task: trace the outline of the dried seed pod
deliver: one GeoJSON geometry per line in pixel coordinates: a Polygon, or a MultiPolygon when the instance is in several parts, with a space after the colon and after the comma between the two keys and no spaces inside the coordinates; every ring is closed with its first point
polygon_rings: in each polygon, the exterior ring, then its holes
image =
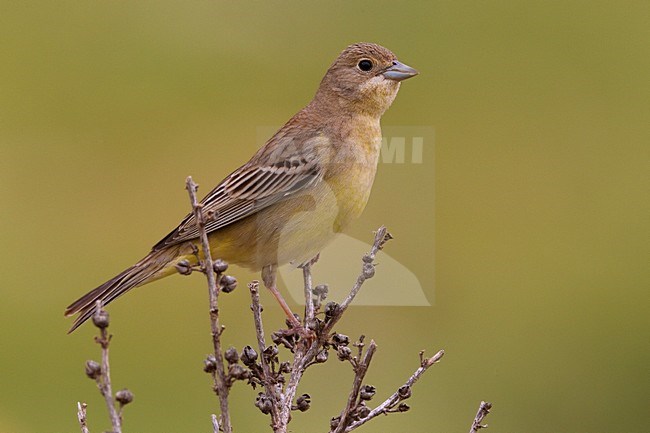
{"type": "Polygon", "coordinates": [[[326,304],[325,309],[325,319],[326,321],[330,319],[339,313],[341,308],[339,304],[335,302],[331,301],[326,304]]]}
{"type": "Polygon", "coordinates": [[[276,359],[279,352],[278,348],[275,344],[270,346],[266,347],[263,352],[263,355],[266,360],[272,360],[276,359]]]}
{"type": "Polygon", "coordinates": [[[101,368],[100,364],[95,361],[91,360],[87,360],[85,366],[85,373],[89,378],[93,379],[93,380],[98,378],[101,374],[101,368]]]}
{"type": "Polygon", "coordinates": [[[210,354],[211,355],[208,355],[204,361],[204,369],[203,367],[204,372],[208,373],[212,373],[217,370],[216,369],[216,359],[214,355],[210,354]]]}
{"type": "Polygon", "coordinates": [[[192,272],[192,267],[189,261],[185,259],[183,259],[176,263],[175,268],[179,274],[184,275],[190,275],[192,272]]]}
{"type": "Polygon", "coordinates": [[[130,403],[133,401],[134,397],[133,393],[129,390],[125,388],[121,390],[116,393],[115,398],[121,405],[125,405],[130,403]]]}
{"type": "Polygon", "coordinates": [[[398,395],[400,398],[401,399],[408,399],[411,395],[411,387],[407,385],[402,385],[398,390],[398,395]]]}
{"type": "Polygon", "coordinates": [[[257,397],[256,399],[255,406],[259,408],[261,412],[265,414],[269,414],[271,412],[273,403],[272,402],[271,398],[269,397],[265,394],[260,392],[257,397]]]}
{"type": "Polygon", "coordinates": [[[256,351],[250,346],[245,346],[242,351],[241,356],[241,360],[243,364],[250,368],[251,367],[255,364],[258,357],[258,355],[256,351]]]}
{"type": "Polygon", "coordinates": [[[289,373],[291,370],[291,366],[290,362],[286,361],[282,362],[281,362],[279,366],[279,372],[282,373],[289,373]]]}
{"type": "Polygon", "coordinates": [[[336,333],[332,335],[331,342],[332,345],[337,348],[341,346],[348,346],[350,341],[350,340],[348,336],[343,334],[336,333]]]}
{"type": "Polygon", "coordinates": [[[109,313],[103,309],[99,309],[101,310],[95,312],[92,317],[92,321],[95,326],[100,329],[104,329],[108,327],[109,325],[109,313]]]}
{"type": "Polygon", "coordinates": [[[221,291],[225,293],[229,293],[235,290],[237,286],[237,281],[235,277],[228,275],[223,275],[220,280],[221,291]]]}
{"type": "Polygon", "coordinates": [[[323,285],[318,285],[311,290],[313,294],[321,299],[325,299],[328,295],[329,287],[327,284],[321,284],[323,285]]]}
{"type": "Polygon", "coordinates": [[[236,380],[244,380],[249,378],[250,376],[250,371],[239,364],[231,364],[228,368],[228,373],[230,376],[236,380]]]}
{"type": "Polygon", "coordinates": [[[226,360],[229,364],[234,364],[238,362],[239,360],[239,355],[235,347],[229,347],[225,352],[224,356],[226,360]]]}
{"type": "Polygon", "coordinates": [[[224,272],[228,269],[228,263],[220,259],[218,259],[213,262],[213,268],[215,272],[220,274],[224,272]]]}
{"type": "Polygon", "coordinates": [[[363,419],[367,417],[369,415],[371,410],[366,405],[362,403],[363,404],[358,405],[355,412],[355,417],[358,419],[363,419]]]}
{"type": "Polygon", "coordinates": [[[303,412],[307,411],[310,407],[310,402],[311,402],[309,394],[303,394],[297,398],[296,403],[296,404],[292,409],[296,410],[296,409],[302,412],[303,412]]]}
{"type": "Polygon", "coordinates": [[[361,388],[359,396],[361,400],[365,400],[368,401],[372,399],[376,392],[376,388],[374,386],[370,385],[365,385],[361,388]]]}
{"type": "Polygon", "coordinates": [[[340,361],[344,361],[350,359],[352,351],[349,347],[345,346],[340,346],[337,350],[337,356],[340,361]]]}

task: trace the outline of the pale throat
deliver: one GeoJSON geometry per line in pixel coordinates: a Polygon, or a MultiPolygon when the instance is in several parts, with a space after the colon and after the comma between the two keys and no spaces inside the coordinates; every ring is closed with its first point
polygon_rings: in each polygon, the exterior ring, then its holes
{"type": "Polygon", "coordinates": [[[362,96],[358,105],[363,111],[369,114],[381,117],[390,106],[396,97],[401,83],[384,78],[381,74],[367,81],[360,86],[359,92],[362,96]]]}

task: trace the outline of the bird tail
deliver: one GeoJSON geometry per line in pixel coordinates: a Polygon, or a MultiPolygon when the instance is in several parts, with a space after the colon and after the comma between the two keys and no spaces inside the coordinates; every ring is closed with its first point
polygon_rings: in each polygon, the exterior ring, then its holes
{"type": "Polygon", "coordinates": [[[96,312],[96,302],[100,300],[103,306],[107,305],[111,302],[131,289],[161,278],[175,272],[175,268],[171,264],[176,257],[177,253],[176,249],[172,247],[157,251],[153,251],[137,263],[83,296],[67,307],[65,311],[65,316],[70,316],[79,313],[68,333],[71,333],[91,317],[96,312]]]}

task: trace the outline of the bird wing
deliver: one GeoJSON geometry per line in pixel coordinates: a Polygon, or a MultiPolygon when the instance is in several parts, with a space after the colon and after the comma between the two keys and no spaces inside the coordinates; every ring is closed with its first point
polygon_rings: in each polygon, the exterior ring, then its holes
{"type": "MultiPolygon", "coordinates": [[[[282,201],[322,179],[323,171],[311,154],[300,153],[280,158],[274,161],[259,164],[252,161],[231,174],[212,190],[201,202],[205,214],[210,214],[214,216],[206,222],[206,229],[208,233],[220,229],[257,212],[271,205],[282,201]]],[[[162,249],[168,246],[198,238],[199,234],[194,214],[190,213],[184,219],[177,228],[159,242],[153,247],[154,251],[162,249]]]]}

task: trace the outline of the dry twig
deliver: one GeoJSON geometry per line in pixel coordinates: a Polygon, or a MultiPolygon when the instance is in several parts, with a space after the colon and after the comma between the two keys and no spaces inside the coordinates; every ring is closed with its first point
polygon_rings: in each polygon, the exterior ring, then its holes
{"type": "Polygon", "coordinates": [[[276,390],[276,386],[265,352],[267,348],[265,338],[261,314],[262,310],[259,295],[259,283],[255,281],[249,285],[252,301],[251,309],[253,313],[256,334],[258,343],[258,347],[261,355],[260,358],[262,369],[262,382],[267,394],[271,399],[271,408],[270,413],[274,432],[280,420],[279,413],[279,403],[281,399],[276,390]]]}
{"type": "Polygon", "coordinates": [[[483,425],[481,423],[485,417],[489,414],[492,404],[488,402],[482,401],[480,405],[474,420],[470,429],[469,433],[476,433],[482,428],[487,428],[488,426],[487,424],[483,425]]]}
{"type": "Polygon", "coordinates": [[[355,283],[346,297],[328,323],[324,331],[325,334],[331,331],[358,293],[364,282],[374,276],[375,270],[374,260],[377,254],[389,240],[393,239],[392,235],[388,232],[385,226],[381,226],[375,233],[375,237],[370,252],[363,256],[362,263],[363,261],[362,270],[355,283]]]}
{"type": "MultiPolygon", "coordinates": [[[[305,310],[300,329],[280,330],[272,334],[273,343],[284,346],[293,352],[293,362],[280,362],[278,358],[278,346],[266,346],[259,293],[259,284],[256,280],[249,285],[259,356],[251,346],[245,346],[240,355],[234,347],[222,352],[221,337],[224,328],[219,324],[219,292],[229,292],[235,288],[237,280],[224,274],[228,264],[220,260],[213,263],[205,221],[212,215],[205,215],[196,195],[198,187],[189,176],[186,184],[198,230],[201,249],[194,249],[199,266],[191,266],[189,261],[179,262],[176,267],[181,274],[188,274],[197,268],[206,275],[209,289],[210,323],[214,355],[208,355],[204,370],[214,377],[214,389],[220,401],[220,417],[211,415],[213,433],[232,433],[228,401],[230,388],[235,380],[247,380],[252,387],[263,385],[265,393],[258,393],[256,405],[262,412],[271,416],[271,423],[274,433],[287,433],[292,411],[310,409],[310,395],[303,394],[294,401],[299,384],[307,368],[315,364],[327,361],[329,351],[333,349],[340,360],[350,362],[354,371],[353,383],[345,406],[340,415],[331,420],[329,433],[348,433],[380,415],[408,411],[410,406],[403,402],[411,396],[411,388],[422,375],[443,357],[444,351],[440,350],[432,358],[425,358],[420,351],[420,366],[397,391],[372,410],[367,405],[376,392],[374,386],[362,384],[378,345],[372,339],[364,351],[363,335],[354,345],[359,353],[354,356],[347,336],[332,331],[356,296],[366,280],[375,276],[375,256],[392,237],[383,225],[376,231],[373,244],[369,252],[363,256],[361,272],[342,303],[329,302],[320,314],[321,303],[327,296],[327,285],[313,287],[311,268],[316,259],[302,265],[305,300],[305,310]],[[324,312],[324,318],[317,317],[324,312]],[[228,362],[227,371],[224,360],[228,362]]],[[[86,374],[95,380],[106,402],[114,433],[121,433],[122,407],[134,398],[127,389],[118,392],[114,400],[111,387],[108,349],[111,338],[107,331],[109,317],[99,301],[92,321],[100,330],[100,336],[94,338],[102,348],[102,364],[91,361],[86,362],[86,374]]],[[[480,424],[492,408],[490,403],[482,402],[469,433],[477,433],[479,429],[488,426],[480,424]]],[[[78,403],[78,419],[82,433],[88,433],[85,404],[78,403]]]]}
{"type": "MultiPolygon", "coordinates": [[[[100,335],[95,337],[95,341],[102,347],[102,354],[101,367],[99,373],[94,378],[101,393],[105,400],[113,431],[113,433],[121,433],[121,427],[122,421],[120,415],[116,409],[113,397],[110,373],[109,352],[109,347],[112,336],[108,334],[109,316],[107,312],[103,309],[101,301],[98,299],[94,315],[92,318],[93,323],[100,331],[100,335]]],[[[90,360],[87,364],[87,373],[90,378],[88,371],[90,360]]]]}
{"type": "MultiPolygon", "coordinates": [[[[352,389],[349,394],[346,406],[339,417],[333,419],[331,427],[333,433],[347,433],[364,424],[378,415],[406,411],[409,407],[402,401],[410,397],[412,386],[426,370],[440,360],[444,354],[442,350],[427,360],[421,356],[420,366],[402,387],[372,411],[366,406],[366,402],[374,395],[374,387],[367,385],[362,389],[363,380],[377,347],[374,341],[370,342],[367,349],[363,353],[363,336],[356,345],[359,349],[359,355],[353,357],[347,345],[348,338],[340,334],[331,334],[333,328],[354,299],[366,280],[374,276],[374,262],[376,255],[391,237],[384,226],[377,230],[370,252],[363,257],[361,272],[349,293],[341,304],[330,303],[326,309],[324,321],[315,318],[314,293],[311,271],[312,262],[302,265],[306,306],[303,324],[302,338],[290,346],[294,354],[289,373],[289,377],[283,389],[279,389],[269,384],[277,385],[276,381],[264,380],[267,395],[272,397],[265,413],[271,414],[274,433],[286,433],[291,419],[291,412],[301,405],[292,405],[299,384],[306,369],[315,363],[324,362],[327,358],[327,350],[332,345],[340,345],[337,349],[337,356],[342,360],[347,359],[353,365],[355,373],[352,389]],[[315,334],[309,339],[310,331],[315,334]]],[[[252,307],[260,352],[265,350],[264,335],[257,283],[251,285],[252,307]]],[[[270,372],[263,362],[264,377],[269,378],[270,372]]],[[[292,331],[284,331],[286,335],[292,331]]]]}
{"type": "Polygon", "coordinates": [[[86,403],[77,402],[77,409],[78,409],[77,413],[78,421],[80,425],[81,433],[89,433],[89,431],[87,425],[86,413],[87,405],[86,403]]]}
{"type": "MultiPolygon", "coordinates": [[[[398,404],[410,396],[410,390],[417,380],[426,372],[428,368],[439,362],[444,355],[444,350],[439,350],[433,357],[426,359],[422,358],[422,351],[421,354],[421,362],[420,366],[402,386],[386,400],[374,409],[370,411],[368,415],[362,419],[354,422],[345,428],[344,432],[349,432],[362,425],[381,414],[391,413],[398,404]]],[[[408,406],[402,406],[402,409],[398,405],[397,412],[404,412],[408,410],[408,406]]]]}
{"type": "Polygon", "coordinates": [[[315,315],[315,311],[313,299],[313,287],[311,271],[312,262],[308,262],[302,265],[304,284],[305,306],[305,312],[303,324],[304,324],[305,328],[309,328],[313,323],[315,315]]]}
{"type": "Polygon", "coordinates": [[[220,425],[224,433],[232,433],[232,428],[229,411],[228,402],[229,387],[227,385],[227,381],[221,347],[220,337],[222,330],[219,320],[218,297],[219,293],[208,240],[208,236],[205,227],[205,218],[202,211],[202,205],[198,202],[196,194],[198,187],[190,175],[186,180],[186,188],[189,194],[194,214],[199,232],[203,256],[202,270],[206,275],[208,282],[209,294],[210,316],[212,338],[216,368],[215,376],[215,390],[219,398],[221,414],[221,421],[220,425]]]}
{"type": "MultiPolygon", "coordinates": [[[[110,322],[108,313],[103,309],[101,301],[97,300],[96,305],[95,312],[92,317],[93,324],[100,330],[100,334],[94,338],[95,342],[99,344],[102,349],[102,357],[101,364],[91,360],[86,361],[85,368],[85,372],[87,377],[95,381],[101,394],[105,400],[112,428],[112,433],[121,433],[122,429],[122,415],[123,407],[133,400],[133,395],[127,388],[119,391],[113,396],[110,372],[109,351],[109,347],[112,337],[107,330],[110,322]],[[119,407],[115,408],[118,402],[119,407]]],[[[86,403],[78,403],[78,419],[83,433],[88,433],[86,415],[86,403]]]]}
{"type": "Polygon", "coordinates": [[[213,428],[213,433],[219,433],[220,431],[219,423],[218,421],[218,417],[214,414],[212,414],[211,417],[213,428]]]}
{"type": "Polygon", "coordinates": [[[352,390],[350,392],[346,406],[339,418],[338,425],[334,430],[335,433],[343,433],[351,421],[351,412],[357,408],[360,402],[358,401],[362,383],[371,361],[377,347],[373,339],[372,339],[364,355],[359,361],[355,369],[355,376],[353,382],[352,390]]]}
{"type": "MultiPolygon", "coordinates": [[[[332,310],[323,327],[317,334],[316,338],[309,346],[307,341],[303,340],[302,344],[299,344],[295,351],[289,380],[285,388],[284,401],[292,401],[296,394],[298,385],[307,367],[313,364],[314,359],[319,352],[320,347],[326,345],[330,334],[334,326],[340,319],[347,308],[354,299],[365,281],[374,275],[374,259],[377,253],[392,236],[388,233],[386,228],[382,226],[377,230],[374,242],[369,253],[363,257],[362,270],[350,292],[341,304],[333,305],[332,310]]],[[[290,419],[290,405],[285,405],[280,412],[281,423],[287,425],[290,419]]],[[[303,268],[305,282],[311,286],[310,265],[303,268]]]]}

